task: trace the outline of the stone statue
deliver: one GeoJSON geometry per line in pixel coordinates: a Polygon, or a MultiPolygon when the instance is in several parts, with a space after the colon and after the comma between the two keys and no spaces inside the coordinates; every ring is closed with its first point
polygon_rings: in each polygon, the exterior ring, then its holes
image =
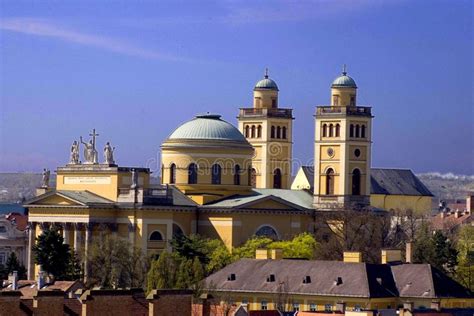
{"type": "Polygon", "coordinates": [[[70,160],[69,164],[79,164],[79,145],[77,141],[75,140],[71,146],[70,159],[70,160]]]}
{"type": "Polygon", "coordinates": [[[138,188],[138,174],[135,169],[132,169],[131,174],[132,172],[131,176],[132,180],[131,189],[135,189],[138,188]]]}
{"type": "Polygon", "coordinates": [[[115,148],[116,147],[112,147],[109,142],[107,142],[104,148],[104,154],[105,164],[115,164],[114,158],[113,156],[115,148]]]}
{"type": "Polygon", "coordinates": [[[42,181],[41,188],[48,188],[49,186],[50,174],[50,170],[45,168],[43,170],[42,177],[42,181]]]}

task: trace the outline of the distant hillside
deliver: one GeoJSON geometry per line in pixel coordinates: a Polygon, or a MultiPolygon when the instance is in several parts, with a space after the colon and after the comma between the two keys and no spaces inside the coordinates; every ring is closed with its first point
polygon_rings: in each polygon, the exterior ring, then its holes
{"type": "MultiPolygon", "coordinates": [[[[7,203],[14,203],[29,199],[35,196],[36,188],[40,186],[42,177],[42,175],[37,173],[0,173],[0,202],[7,203]]],[[[56,175],[51,172],[50,181],[50,185],[55,186],[56,180],[56,175]]],[[[161,179],[152,176],[150,180],[151,184],[159,184],[161,179]]]]}
{"type": "Polygon", "coordinates": [[[420,179],[430,190],[436,197],[442,199],[446,200],[455,199],[465,199],[467,194],[470,192],[474,192],[474,176],[459,175],[455,175],[450,173],[446,174],[434,173],[426,173],[424,174],[419,174],[417,175],[420,179]]]}
{"type": "MultiPolygon", "coordinates": [[[[417,175],[435,196],[441,199],[465,199],[467,192],[474,192],[474,176],[455,175],[451,174],[427,173],[417,175]]],[[[18,202],[24,199],[29,199],[35,195],[35,188],[39,186],[41,182],[41,174],[25,173],[0,173],[0,202],[18,202]]],[[[151,184],[160,184],[160,178],[158,177],[151,177],[151,184]]],[[[51,175],[51,184],[54,185],[56,180],[54,172],[51,175]]]]}

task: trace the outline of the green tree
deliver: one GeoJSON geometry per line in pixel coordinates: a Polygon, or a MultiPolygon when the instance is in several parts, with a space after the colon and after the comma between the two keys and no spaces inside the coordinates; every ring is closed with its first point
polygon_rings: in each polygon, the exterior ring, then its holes
{"type": "Polygon", "coordinates": [[[205,271],[203,271],[203,277],[207,275],[211,274],[221,269],[227,265],[233,262],[233,257],[231,253],[222,241],[218,239],[206,239],[205,245],[206,249],[206,255],[208,258],[208,263],[204,267],[205,271]]]}
{"type": "Polygon", "coordinates": [[[192,235],[188,236],[182,235],[177,235],[171,242],[172,247],[174,252],[175,252],[181,257],[188,259],[194,259],[196,256],[200,260],[202,264],[206,264],[209,262],[208,253],[208,248],[206,244],[206,239],[202,238],[198,235],[192,235]]]}
{"type": "Polygon", "coordinates": [[[458,240],[456,248],[458,252],[458,265],[456,269],[455,277],[459,282],[472,291],[474,291],[474,226],[464,225],[460,230],[458,234],[458,240]]]}
{"type": "Polygon", "coordinates": [[[72,281],[77,280],[79,280],[83,278],[83,273],[81,264],[80,260],[76,254],[75,252],[72,252],[69,259],[67,267],[65,277],[64,275],[64,280],[72,281]]]}
{"type": "Polygon", "coordinates": [[[88,264],[88,286],[99,286],[103,288],[116,288],[144,286],[144,277],[146,266],[140,250],[132,247],[128,241],[121,238],[104,234],[94,239],[90,245],[87,256],[88,264]]]}
{"type": "Polygon", "coordinates": [[[41,266],[42,271],[46,272],[53,280],[64,278],[68,269],[68,265],[71,257],[69,245],[65,244],[62,236],[56,228],[52,228],[50,229],[45,229],[41,235],[36,238],[36,243],[33,248],[35,262],[41,266]]]}
{"type": "Polygon", "coordinates": [[[19,262],[17,257],[15,253],[11,252],[6,262],[5,269],[6,274],[10,274],[14,272],[12,271],[17,271],[19,280],[20,279],[26,279],[26,268],[19,262]]]}
{"type": "Polygon", "coordinates": [[[176,287],[176,272],[179,266],[177,255],[173,254],[163,251],[159,256],[158,260],[153,260],[149,271],[147,275],[147,290],[150,291],[154,289],[171,289],[176,287]]]}
{"type": "Polygon", "coordinates": [[[256,237],[249,239],[241,246],[234,249],[233,253],[235,258],[239,259],[242,258],[255,258],[255,253],[257,249],[264,248],[268,248],[271,243],[272,245],[273,241],[273,240],[269,238],[265,237],[256,237]]]}
{"type": "Polygon", "coordinates": [[[291,240],[287,241],[280,241],[272,242],[268,247],[271,249],[283,249],[283,256],[286,258],[312,259],[314,259],[314,255],[318,245],[313,235],[309,233],[303,233],[296,236],[291,240]]]}

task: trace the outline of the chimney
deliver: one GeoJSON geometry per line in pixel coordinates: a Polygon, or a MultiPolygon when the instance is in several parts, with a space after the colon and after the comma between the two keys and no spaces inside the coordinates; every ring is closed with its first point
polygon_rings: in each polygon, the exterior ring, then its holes
{"type": "Polygon", "coordinates": [[[469,215],[473,213],[472,212],[474,209],[474,195],[470,194],[466,199],[466,210],[469,215]]]}
{"type": "Polygon", "coordinates": [[[362,253],[360,252],[351,252],[345,251],[343,255],[343,262],[350,263],[361,263],[362,261],[362,253]]]}
{"type": "Polygon", "coordinates": [[[388,249],[383,249],[381,252],[381,263],[383,264],[387,264],[396,262],[400,262],[402,261],[402,257],[401,250],[395,249],[390,250],[388,249]]]}
{"type": "Polygon", "coordinates": [[[338,302],[337,304],[336,302],[336,311],[338,311],[342,313],[343,314],[345,314],[346,308],[346,303],[342,302],[338,302]]]}
{"type": "Polygon", "coordinates": [[[44,278],[43,273],[44,272],[40,271],[38,273],[37,285],[37,289],[40,290],[41,290],[42,286],[43,288],[45,284],[44,283],[44,278]]]}
{"type": "Polygon", "coordinates": [[[460,213],[459,210],[457,210],[454,212],[455,218],[459,218],[460,217],[460,213]]]}
{"type": "Polygon", "coordinates": [[[406,263],[413,263],[413,243],[411,242],[407,242],[406,245],[406,250],[405,259],[406,263]]]}
{"type": "Polygon", "coordinates": [[[8,278],[9,283],[12,285],[12,290],[18,290],[18,273],[17,271],[13,271],[12,274],[9,275],[8,278]]]}
{"type": "Polygon", "coordinates": [[[414,303],[412,302],[406,302],[404,303],[403,304],[403,309],[410,311],[410,312],[413,311],[414,305],[414,303]]]}
{"type": "Polygon", "coordinates": [[[271,259],[278,260],[283,258],[283,250],[281,249],[271,249],[270,251],[270,255],[271,259]]]}
{"type": "Polygon", "coordinates": [[[261,260],[269,259],[268,250],[266,249],[258,249],[256,250],[256,254],[255,258],[258,259],[263,259],[261,260]]]}
{"type": "Polygon", "coordinates": [[[441,219],[444,219],[446,214],[445,213],[443,210],[440,214],[441,219]]]}

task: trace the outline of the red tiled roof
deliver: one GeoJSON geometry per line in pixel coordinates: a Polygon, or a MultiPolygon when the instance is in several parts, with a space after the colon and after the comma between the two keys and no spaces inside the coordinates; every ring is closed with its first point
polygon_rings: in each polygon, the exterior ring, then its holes
{"type": "Polygon", "coordinates": [[[28,222],[28,216],[17,213],[9,213],[9,214],[5,216],[7,220],[11,221],[10,222],[14,220],[16,223],[16,225],[17,229],[22,231],[26,230],[28,222]]]}

